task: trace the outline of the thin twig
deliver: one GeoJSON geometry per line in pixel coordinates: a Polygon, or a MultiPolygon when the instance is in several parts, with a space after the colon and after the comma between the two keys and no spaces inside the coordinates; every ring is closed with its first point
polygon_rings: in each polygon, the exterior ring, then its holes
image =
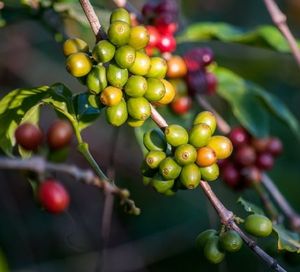
{"type": "Polygon", "coordinates": [[[273,22],[281,32],[287,41],[298,65],[300,68],[300,49],[295,38],[291,32],[287,24],[287,19],[285,14],[280,10],[278,6],[274,0],[264,0],[265,5],[268,11],[271,16],[273,22]]]}
{"type": "MultiPolygon", "coordinates": [[[[263,260],[273,269],[276,271],[282,272],[286,271],[278,264],[276,260],[263,251],[261,248],[256,245],[254,241],[245,235],[233,221],[234,217],[233,213],[225,208],[225,207],[222,203],[213,192],[207,182],[201,182],[201,185],[206,195],[219,214],[221,221],[234,229],[239,232],[240,235],[247,245],[263,260]]],[[[163,129],[168,125],[165,119],[157,112],[153,106],[151,108],[151,117],[154,122],[162,129],[163,129]]],[[[94,20],[98,20],[94,13],[84,11],[87,16],[91,16],[94,18],[89,18],[89,22],[93,22],[94,20]]],[[[97,35],[99,31],[98,29],[93,29],[95,35],[97,35]]],[[[83,9],[86,7],[82,4],[83,9]]],[[[89,3],[89,0],[84,1],[89,3]]],[[[100,26],[100,22],[98,25],[100,26]]]]}
{"type": "Polygon", "coordinates": [[[105,193],[115,195],[119,197],[126,210],[132,213],[139,213],[139,208],[136,207],[134,201],[129,198],[129,192],[125,189],[121,189],[115,185],[109,182],[105,179],[101,179],[97,176],[90,170],[84,170],[72,165],[63,164],[59,164],[48,162],[42,157],[34,157],[27,159],[10,158],[4,157],[0,157],[0,169],[21,170],[27,170],[32,171],[38,174],[42,174],[46,172],[59,172],[67,174],[84,183],[95,186],[103,190],[105,193]]]}

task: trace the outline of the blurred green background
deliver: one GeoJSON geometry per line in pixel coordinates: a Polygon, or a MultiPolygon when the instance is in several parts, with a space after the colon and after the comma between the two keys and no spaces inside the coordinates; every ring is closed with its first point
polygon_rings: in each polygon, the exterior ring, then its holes
{"type": "MultiPolygon", "coordinates": [[[[72,202],[68,212],[61,215],[51,215],[40,210],[33,198],[31,188],[21,174],[5,171],[0,171],[0,246],[10,271],[28,272],[39,271],[75,272],[110,271],[245,271],[267,271],[266,266],[245,246],[237,254],[227,254],[226,259],[221,265],[216,266],[208,264],[194,247],[194,240],[198,233],[208,228],[219,228],[219,220],[200,190],[180,192],[173,197],[164,197],[143,186],[139,170],[142,154],[135,140],[133,130],[125,126],[120,129],[115,143],[116,130],[107,124],[103,115],[85,132],[83,137],[90,143],[92,152],[99,163],[104,169],[108,169],[114,148],[115,165],[117,184],[129,189],[133,198],[143,212],[138,218],[124,214],[115,201],[109,240],[104,251],[101,229],[103,206],[103,195],[95,188],[81,184],[67,177],[58,176],[70,191],[72,202]]],[[[12,9],[7,11],[10,19],[7,25],[0,29],[0,97],[17,87],[30,87],[62,82],[76,93],[85,89],[65,71],[61,44],[55,42],[52,34],[35,19],[24,18],[21,12],[12,9]]],[[[284,101],[295,115],[300,119],[300,71],[291,55],[277,53],[270,50],[235,44],[226,44],[215,41],[208,43],[201,43],[209,46],[214,50],[218,64],[229,68],[245,78],[257,82],[284,101]]],[[[233,0],[187,0],[180,1],[183,27],[193,22],[206,21],[224,21],[245,29],[249,29],[260,24],[272,24],[262,0],[243,1],[233,0]]],[[[275,119],[271,121],[272,134],[280,137],[284,143],[285,151],[270,174],[280,189],[295,208],[300,212],[299,186],[300,178],[300,150],[299,143],[286,126],[275,119]]],[[[259,200],[252,191],[234,193],[220,182],[216,182],[212,187],[228,207],[240,215],[244,215],[244,211],[235,203],[240,195],[247,199],[259,204],[259,200]]],[[[298,0],[279,1],[283,11],[287,14],[289,24],[296,36],[300,38],[300,5],[298,0]]],[[[93,37],[91,32],[69,21],[67,27],[67,33],[73,36],[79,35],[88,39],[92,45],[93,37]]],[[[52,111],[47,108],[43,110],[40,125],[45,130],[56,117],[52,111]]],[[[76,153],[75,140],[68,161],[84,168],[88,167],[82,158],[76,153]]],[[[219,109],[233,122],[227,103],[216,102],[219,109]]],[[[96,6],[110,9],[114,7],[111,1],[93,1],[96,6]]],[[[280,257],[288,271],[300,271],[300,266],[290,266],[280,257]]],[[[144,1],[131,1],[136,7],[141,7],[144,1]]],[[[194,45],[186,45],[177,50],[182,51],[194,45]]],[[[6,268],[0,266],[0,272],[5,272],[6,268]]],[[[16,1],[7,0],[8,5],[16,1]]],[[[268,239],[264,244],[271,244],[268,239]]]]}

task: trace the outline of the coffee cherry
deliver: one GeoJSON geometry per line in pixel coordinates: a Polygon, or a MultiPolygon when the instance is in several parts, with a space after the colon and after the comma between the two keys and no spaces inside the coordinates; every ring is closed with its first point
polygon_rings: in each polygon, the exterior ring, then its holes
{"type": "Polygon", "coordinates": [[[194,96],[197,94],[203,95],[203,94],[207,95],[208,85],[205,71],[203,70],[197,70],[199,71],[189,72],[188,73],[186,79],[189,90],[189,94],[192,96],[194,96]]]}
{"type": "Polygon", "coordinates": [[[214,55],[211,49],[209,48],[195,48],[189,51],[184,55],[184,59],[186,63],[188,70],[192,72],[193,71],[197,71],[208,65],[213,62],[214,58],[214,55]]]}
{"type": "Polygon", "coordinates": [[[151,150],[156,151],[165,151],[167,147],[167,144],[163,133],[161,130],[154,128],[156,129],[152,129],[146,132],[143,137],[143,143],[146,148],[151,151],[151,150]]]}
{"type": "Polygon", "coordinates": [[[110,25],[107,33],[109,41],[115,45],[117,46],[121,46],[126,44],[129,42],[131,30],[129,24],[121,21],[116,21],[111,24],[110,25]]]}
{"type": "Polygon", "coordinates": [[[252,146],[247,145],[243,145],[238,148],[235,154],[235,161],[239,164],[243,166],[247,166],[251,165],[255,162],[256,158],[256,153],[252,146]]]}
{"type": "Polygon", "coordinates": [[[236,189],[239,187],[241,178],[240,172],[235,166],[233,163],[228,163],[222,167],[222,168],[221,172],[222,178],[227,185],[232,188],[236,189]]]}
{"type": "Polygon", "coordinates": [[[148,86],[147,81],[144,77],[136,75],[133,75],[129,77],[125,86],[124,90],[127,95],[133,97],[140,97],[144,95],[147,90],[148,86]]]}
{"type": "Polygon", "coordinates": [[[162,160],[164,160],[166,157],[166,153],[161,151],[150,151],[145,157],[145,161],[150,168],[153,169],[158,168],[158,167],[162,160]]]}
{"type": "Polygon", "coordinates": [[[242,246],[243,242],[240,236],[237,232],[233,230],[230,230],[221,235],[219,240],[220,242],[221,247],[225,250],[229,252],[236,252],[240,250],[242,246]]]}
{"type": "Polygon", "coordinates": [[[188,94],[188,88],[185,80],[181,78],[176,78],[178,79],[170,79],[169,82],[171,83],[175,90],[176,94],[176,96],[180,97],[183,96],[187,96],[188,94]]]}
{"type": "Polygon", "coordinates": [[[156,27],[148,25],[147,27],[146,25],[147,32],[148,30],[149,37],[149,41],[148,46],[151,47],[156,47],[158,42],[160,39],[160,34],[156,28],[156,27]]]}
{"type": "Polygon", "coordinates": [[[283,146],[281,140],[278,138],[273,137],[269,138],[267,146],[267,152],[268,152],[274,156],[277,156],[281,154],[283,150],[283,146]]]}
{"type": "Polygon", "coordinates": [[[251,142],[251,144],[257,152],[265,152],[267,149],[268,144],[269,140],[268,138],[253,138],[251,142]]]}
{"type": "Polygon", "coordinates": [[[151,110],[149,102],[143,97],[139,97],[135,98],[129,98],[127,102],[127,107],[129,115],[133,118],[139,120],[146,120],[151,114],[151,110]]]}
{"type": "Polygon", "coordinates": [[[84,53],[78,52],[80,53],[75,53],[69,56],[66,61],[66,68],[69,73],[75,77],[82,77],[88,74],[92,68],[92,63],[88,55],[84,53]]]}
{"type": "Polygon", "coordinates": [[[143,176],[146,177],[153,178],[154,175],[157,174],[157,169],[153,169],[149,167],[147,163],[146,163],[144,159],[141,166],[141,171],[143,176]]]}
{"type": "Polygon", "coordinates": [[[156,78],[148,78],[147,81],[147,90],[144,95],[145,98],[151,102],[155,102],[161,100],[164,95],[165,95],[166,91],[165,87],[161,80],[160,80],[156,78]]]}
{"type": "Polygon", "coordinates": [[[143,48],[147,46],[148,43],[150,38],[149,34],[147,30],[144,26],[138,25],[139,26],[132,27],[131,30],[129,42],[129,45],[133,47],[134,49],[138,50],[143,48]]]}
{"type": "Polygon", "coordinates": [[[20,125],[19,125],[15,132],[15,136],[16,142],[19,145],[23,148],[30,151],[36,151],[38,148],[42,143],[43,139],[43,135],[41,131],[38,127],[33,124],[29,123],[24,123],[20,125]]]}
{"type": "Polygon", "coordinates": [[[182,170],[180,174],[180,180],[183,185],[188,189],[192,189],[196,188],[199,184],[200,183],[201,175],[199,167],[196,164],[192,163],[194,164],[190,164],[183,166],[182,170]]]}
{"type": "Polygon", "coordinates": [[[237,127],[232,129],[229,135],[229,139],[230,139],[234,147],[235,147],[247,144],[248,143],[250,139],[250,135],[248,133],[244,128],[240,127],[237,127]]]}
{"type": "Polygon", "coordinates": [[[190,131],[189,134],[189,143],[193,145],[194,147],[199,148],[204,146],[207,145],[207,144],[210,139],[212,134],[211,131],[210,127],[206,124],[204,123],[200,123],[198,124],[193,126],[190,131]]]}
{"type": "Polygon", "coordinates": [[[207,146],[213,149],[215,152],[218,159],[225,159],[229,157],[231,155],[233,148],[231,141],[226,137],[224,136],[212,136],[208,142],[207,146]]]}
{"type": "Polygon", "coordinates": [[[159,168],[160,174],[167,180],[175,179],[179,176],[181,171],[181,167],[175,162],[175,160],[170,157],[167,157],[160,163],[159,168]]]}
{"type": "Polygon", "coordinates": [[[186,129],[179,125],[173,124],[175,125],[169,125],[165,130],[165,135],[167,142],[171,145],[175,147],[188,143],[188,134],[186,130],[186,129]]]}
{"type": "Polygon", "coordinates": [[[178,28],[178,24],[175,22],[166,23],[162,22],[162,17],[158,17],[155,21],[155,24],[158,31],[163,34],[167,34],[174,35],[178,28]]]}
{"type": "Polygon", "coordinates": [[[208,111],[202,111],[204,112],[200,112],[195,118],[193,124],[195,125],[200,123],[204,123],[208,125],[211,129],[211,133],[214,134],[217,124],[216,119],[213,113],[212,113],[208,111]]]}
{"type": "Polygon", "coordinates": [[[161,82],[164,84],[166,92],[165,93],[165,94],[158,102],[159,105],[164,105],[168,104],[172,102],[176,94],[175,90],[172,84],[168,81],[164,79],[161,79],[161,82]]]}
{"type": "Polygon", "coordinates": [[[126,83],[128,79],[128,71],[127,69],[123,69],[116,65],[111,63],[108,67],[107,70],[107,79],[110,84],[111,85],[118,88],[122,88],[126,83]]]}
{"type": "Polygon", "coordinates": [[[244,185],[248,187],[249,186],[254,184],[252,183],[257,183],[261,181],[261,170],[254,165],[246,167],[245,167],[241,169],[241,173],[243,180],[244,185]]]}
{"type": "Polygon", "coordinates": [[[114,58],[117,64],[122,68],[128,68],[132,66],[134,62],[136,53],[134,48],[128,45],[125,45],[120,47],[116,50],[114,58]]]}
{"type": "Polygon", "coordinates": [[[69,39],[64,42],[63,47],[63,52],[65,56],[68,56],[72,54],[80,52],[87,53],[88,53],[89,49],[89,48],[88,44],[84,41],[78,38],[73,38],[75,39],[69,39]]]}
{"type": "Polygon", "coordinates": [[[178,78],[183,77],[185,76],[187,72],[187,68],[185,63],[183,59],[179,56],[172,56],[171,58],[167,60],[167,65],[168,69],[167,72],[167,76],[170,78],[178,78]]]}
{"type": "Polygon", "coordinates": [[[216,163],[206,167],[201,167],[200,170],[202,179],[208,181],[215,181],[219,176],[219,168],[217,164],[216,163]]]}
{"type": "Polygon", "coordinates": [[[135,60],[133,64],[129,69],[129,70],[132,74],[139,75],[143,76],[147,74],[150,68],[151,62],[150,58],[144,53],[137,51],[136,54],[135,60]]]}
{"type": "Polygon", "coordinates": [[[93,58],[98,62],[104,63],[108,62],[113,59],[115,52],[115,47],[113,44],[106,40],[100,40],[95,46],[92,53],[93,58]]]}
{"type": "Polygon", "coordinates": [[[208,95],[212,95],[216,93],[217,86],[218,80],[217,82],[217,78],[213,73],[207,72],[205,74],[206,80],[206,84],[207,88],[206,92],[208,95]]]}
{"type": "Polygon", "coordinates": [[[177,114],[178,115],[182,115],[188,112],[192,107],[192,99],[188,96],[183,96],[181,97],[175,97],[175,99],[171,102],[170,106],[173,112],[177,114]]]}
{"type": "Polygon", "coordinates": [[[156,6],[154,3],[150,2],[147,2],[143,5],[142,10],[142,14],[146,17],[151,17],[154,13],[156,6]]]}
{"type": "Polygon", "coordinates": [[[143,120],[138,120],[131,117],[129,117],[127,121],[127,124],[132,127],[137,128],[135,127],[139,127],[143,125],[145,121],[143,120]]]}
{"type": "Polygon", "coordinates": [[[68,192],[65,189],[60,183],[53,179],[48,179],[43,182],[40,186],[38,190],[38,197],[43,207],[48,211],[52,213],[60,213],[64,211],[68,208],[69,204],[70,201],[68,192]]]}
{"type": "Polygon", "coordinates": [[[166,61],[162,58],[158,57],[153,57],[149,60],[151,61],[150,68],[147,74],[145,75],[148,77],[150,77],[162,79],[164,78],[167,72],[167,65],[166,61]]]}
{"type": "Polygon", "coordinates": [[[143,184],[146,186],[150,185],[152,181],[152,177],[143,176],[142,179],[143,184]]]}
{"type": "Polygon", "coordinates": [[[266,152],[258,154],[256,161],[256,165],[259,169],[264,170],[268,170],[272,169],[272,168],[274,164],[274,157],[269,153],[266,152]]]}
{"type": "Polygon", "coordinates": [[[106,118],[108,123],[114,126],[118,127],[125,123],[128,117],[128,115],[126,103],[123,99],[120,103],[114,106],[108,107],[106,109],[106,118]]]}
{"type": "Polygon", "coordinates": [[[245,220],[244,226],[246,231],[251,234],[258,237],[265,237],[269,236],[272,232],[272,222],[266,217],[262,215],[256,214],[251,214],[253,215],[249,215],[245,220]]]}
{"type": "Polygon", "coordinates": [[[214,264],[217,264],[223,261],[225,254],[220,250],[219,245],[219,238],[216,236],[214,236],[207,241],[204,248],[204,255],[207,259],[209,261],[214,264]]]}
{"type": "Polygon", "coordinates": [[[160,40],[159,41],[157,45],[158,49],[162,52],[161,53],[169,52],[171,53],[171,52],[175,51],[176,47],[176,41],[173,35],[167,34],[163,35],[162,35],[160,40]]]}
{"type": "Polygon", "coordinates": [[[50,148],[55,150],[63,148],[69,145],[72,139],[73,132],[73,128],[72,127],[68,121],[61,120],[57,120],[52,124],[48,130],[47,135],[47,141],[48,145],[50,148]]]}
{"type": "Polygon", "coordinates": [[[199,234],[196,239],[195,243],[197,248],[202,249],[204,249],[205,245],[209,239],[211,239],[213,237],[217,237],[217,231],[213,229],[207,229],[199,234]]]}
{"type": "Polygon", "coordinates": [[[200,167],[206,167],[211,165],[217,162],[217,159],[216,154],[213,149],[212,149],[208,147],[202,147],[198,149],[197,153],[196,164],[200,167]]]}
{"type": "Polygon", "coordinates": [[[110,23],[113,23],[117,21],[121,21],[126,23],[130,25],[131,25],[131,20],[130,15],[126,9],[122,8],[116,8],[111,14],[110,19],[110,23]]]}
{"type": "Polygon", "coordinates": [[[122,99],[123,95],[122,90],[118,88],[110,86],[107,86],[102,92],[100,96],[101,103],[107,106],[114,106],[120,103],[122,99]]]}
{"type": "Polygon", "coordinates": [[[170,0],[161,0],[157,6],[155,8],[155,12],[159,15],[166,13],[174,14],[178,13],[178,6],[176,1],[170,0]]]}
{"type": "Polygon", "coordinates": [[[185,165],[190,164],[195,162],[197,156],[197,152],[195,148],[192,145],[188,144],[184,144],[179,146],[178,146],[175,151],[175,159],[179,165],[185,165]]]}
{"type": "Polygon", "coordinates": [[[96,94],[100,93],[107,85],[106,71],[105,67],[101,65],[97,65],[92,69],[88,75],[86,80],[86,84],[88,88],[91,93],[96,94]]]}
{"type": "Polygon", "coordinates": [[[164,178],[159,174],[157,174],[152,178],[151,183],[151,184],[155,189],[158,193],[164,193],[173,187],[174,183],[174,180],[164,180],[164,178]]]}

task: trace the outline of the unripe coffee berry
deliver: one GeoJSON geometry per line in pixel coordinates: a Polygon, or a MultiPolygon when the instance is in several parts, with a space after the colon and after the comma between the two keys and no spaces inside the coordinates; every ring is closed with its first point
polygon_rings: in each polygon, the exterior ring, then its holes
{"type": "Polygon", "coordinates": [[[133,97],[140,97],[144,95],[147,90],[148,86],[147,81],[144,77],[136,75],[131,75],[133,76],[130,76],[126,83],[124,90],[127,95],[133,97]]]}
{"type": "Polygon", "coordinates": [[[125,45],[120,47],[116,50],[114,58],[117,64],[122,68],[128,68],[132,66],[135,60],[136,52],[134,48],[128,45],[125,45]]]}
{"type": "Polygon", "coordinates": [[[75,53],[81,52],[86,53],[89,51],[89,47],[87,43],[84,41],[78,38],[73,38],[75,39],[69,39],[64,42],[63,47],[63,51],[65,56],[68,56],[75,53]]]}
{"type": "Polygon", "coordinates": [[[175,161],[175,160],[170,157],[167,157],[160,163],[159,168],[160,173],[164,178],[168,180],[172,179],[176,179],[180,174],[181,170],[181,168],[175,161]]]}
{"type": "Polygon", "coordinates": [[[220,241],[221,247],[225,250],[229,252],[236,252],[240,250],[242,246],[243,242],[240,236],[236,231],[232,230],[228,230],[220,236],[220,241]]]}
{"type": "Polygon", "coordinates": [[[144,53],[137,51],[136,54],[135,60],[133,64],[129,69],[129,70],[132,74],[139,75],[143,76],[147,74],[150,68],[151,62],[150,58],[144,53]]]}
{"type": "Polygon", "coordinates": [[[127,107],[129,115],[133,118],[139,120],[146,120],[151,114],[151,110],[149,102],[143,97],[139,97],[135,98],[129,98],[127,101],[127,107]]]}
{"type": "Polygon", "coordinates": [[[204,250],[204,255],[211,263],[216,264],[222,262],[225,256],[225,254],[220,250],[219,245],[219,239],[217,236],[209,239],[205,245],[204,250]]]}
{"type": "Polygon", "coordinates": [[[180,174],[180,180],[183,185],[187,188],[189,189],[193,189],[197,187],[199,185],[201,177],[201,175],[199,167],[196,164],[192,163],[194,164],[190,164],[183,166],[182,170],[180,174]]]}
{"type": "Polygon", "coordinates": [[[210,127],[207,124],[203,123],[199,123],[201,124],[194,125],[190,131],[189,134],[189,143],[198,148],[205,146],[209,141],[212,135],[210,127]]]}
{"type": "Polygon", "coordinates": [[[131,20],[130,15],[126,9],[122,8],[116,8],[111,14],[110,19],[110,23],[113,23],[117,21],[121,21],[126,23],[130,25],[131,25],[131,20]]]}
{"type": "Polygon", "coordinates": [[[96,94],[100,93],[107,85],[106,71],[105,67],[99,64],[92,69],[88,75],[86,80],[86,84],[88,88],[91,93],[96,94]]]}
{"type": "Polygon", "coordinates": [[[202,111],[204,112],[200,112],[195,118],[193,124],[195,125],[200,123],[204,123],[208,125],[211,129],[211,133],[214,134],[217,124],[216,119],[213,113],[212,113],[208,111],[202,111]]]}
{"type": "Polygon", "coordinates": [[[151,184],[158,193],[164,193],[173,187],[174,183],[174,180],[166,180],[159,174],[157,174],[152,178],[151,183],[151,184]]]}
{"type": "Polygon", "coordinates": [[[166,91],[164,84],[159,79],[155,78],[148,78],[147,81],[147,89],[144,95],[144,96],[148,101],[153,102],[159,101],[165,95],[166,91]]]}
{"type": "Polygon", "coordinates": [[[61,120],[57,120],[52,124],[48,130],[47,135],[47,142],[50,148],[53,149],[60,149],[65,147],[69,145],[72,139],[73,132],[73,128],[72,127],[68,121],[61,120]]]}
{"type": "Polygon", "coordinates": [[[75,53],[69,56],[66,61],[66,68],[69,73],[75,77],[82,77],[88,74],[92,68],[92,63],[88,55],[84,53],[80,52],[79,53],[75,53]]]}
{"type": "Polygon", "coordinates": [[[118,88],[111,86],[107,86],[102,92],[100,96],[101,103],[107,106],[114,106],[120,103],[122,99],[123,95],[122,90],[118,88]]]}
{"type": "Polygon", "coordinates": [[[269,236],[272,232],[272,222],[266,217],[262,215],[256,214],[252,214],[247,217],[244,224],[246,231],[251,234],[258,237],[265,237],[269,236]]]}
{"type": "Polygon", "coordinates": [[[176,92],[172,84],[168,81],[164,79],[161,79],[161,82],[164,84],[165,88],[166,91],[164,95],[157,103],[160,105],[164,105],[168,104],[172,102],[176,94],[176,92]]]}
{"type": "Polygon", "coordinates": [[[158,168],[158,167],[162,160],[164,160],[166,157],[166,153],[161,151],[150,151],[145,157],[145,161],[150,168],[153,169],[158,168]]]}
{"type": "Polygon", "coordinates": [[[129,42],[131,29],[129,24],[121,21],[114,21],[109,27],[107,34],[108,34],[108,38],[110,42],[117,46],[121,46],[126,44],[129,42]]]}
{"type": "Polygon", "coordinates": [[[145,75],[148,77],[150,77],[162,79],[164,78],[167,72],[167,65],[166,61],[162,58],[158,57],[153,57],[149,60],[151,61],[150,66],[150,68],[147,74],[145,75]]]}
{"type": "Polygon", "coordinates": [[[196,164],[200,167],[204,167],[209,166],[217,162],[217,159],[216,154],[214,150],[208,147],[202,147],[198,149],[197,154],[196,164]]]}
{"type": "Polygon", "coordinates": [[[15,132],[16,143],[20,145],[23,148],[30,151],[36,151],[38,148],[42,143],[43,139],[43,135],[40,129],[36,126],[30,123],[24,123],[20,125],[19,125],[15,132]]]}
{"type": "Polygon", "coordinates": [[[103,63],[109,62],[109,61],[113,59],[115,52],[115,47],[113,44],[106,40],[100,40],[95,46],[92,53],[93,58],[98,62],[103,63]]]}
{"type": "Polygon", "coordinates": [[[179,125],[173,124],[175,125],[169,125],[165,130],[165,135],[167,142],[171,145],[175,147],[188,143],[188,134],[186,130],[186,129],[179,125]]]}
{"type": "Polygon", "coordinates": [[[200,170],[202,179],[208,181],[215,181],[219,176],[219,168],[217,164],[216,163],[206,167],[201,167],[200,170]]]}
{"type": "Polygon", "coordinates": [[[178,146],[175,151],[175,159],[179,165],[183,165],[190,164],[195,162],[197,156],[197,152],[195,148],[192,145],[188,144],[184,144],[179,146],[178,146]]]}
{"type": "Polygon", "coordinates": [[[155,128],[146,132],[143,137],[143,143],[146,148],[151,151],[152,150],[161,151],[165,151],[167,147],[167,143],[165,139],[165,137],[162,131],[156,128],[155,128]]]}
{"type": "Polygon", "coordinates": [[[210,138],[207,145],[214,150],[218,159],[225,159],[229,157],[231,155],[233,148],[231,141],[226,137],[224,136],[214,136],[210,138]]]}
{"type": "Polygon", "coordinates": [[[197,248],[202,249],[204,249],[204,247],[208,240],[213,237],[217,237],[218,234],[216,230],[214,229],[207,229],[199,234],[196,239],[195,243],[197,248]]]}
{"type": "Polygon", "coordinates": [[[185,63],[183,59],[179,56],[172,56],[171,58],[167,60],[167,65],[168,69],[167,72],[167,76],[170,78],[178,78],[183,77],[185,76],[187,72],[187,68],[185,63]]]}
{"type": "Polygon", "coordinates": [[[129,46],[130,44],[134,49],[138,50],[143,48],[147,46],[148,43],[150,38],[149,34],[147,30],[144,26],[138,25],[139,26],[132,27],[131,30],[129,42],[129,46]]]}
{"type": "Polygon", "coordinates": [[[128,70],[126,69],[121,68],[115,64],[112,63],[108,65],[106,76],[107,74],[107,79],[110,84],[111,85],[118,88],[122,88],[126,83],[128,79],[128,70]]]}
{"type": "Polygon", "coordinates": [[[125,123],[128,117],[127,106],[125,101],[123,99],[120,103],[114,106],[108,107],[106,109],[106,118],[109,124],[118,127],[125,123]]]}

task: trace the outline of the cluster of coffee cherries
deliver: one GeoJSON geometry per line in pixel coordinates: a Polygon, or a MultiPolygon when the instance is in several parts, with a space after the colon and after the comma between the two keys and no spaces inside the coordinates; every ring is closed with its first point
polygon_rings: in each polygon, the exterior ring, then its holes
{"type": "Polygon", "coordinates": [[[195,189],[199,184],[201,179],[207,181],[213,181],[217,179],[219,175],[219,168],[217,164],[218,159],[224,159],[230,156],[232,149],[231,141],[227,137],[221,136],[213,136],[216,128],[216,118],[211,112],[205,111],[198,114],[194,120],[192,128],[188,132],[184,127],[174,124],[168,126],[164,129],[164,133],[157,129],[153,129],[145,133],[143,140],[144,145],[149,152],[146,155],[142,167],[142,174],[144,179],[144,183],[153,186],[156,191],[168,195],[172,195],[177,189],[195,189]]]}
{"type": "Polygon", "coordinates": [[[130,15],[124,8],[118,8],[112,12],[110,19],[110,25],[107,32],[108,39],[99,41],[94,47],[90,55],[87,43],[79,39],[69,39],[64,44],[64,53],[67,57],[66,64],[66,68],[73,76],[81,78],[81,80],[87,87],[91,93],[99,97],[99,102],[106,107],[106,116],[109,123],[115,126],[119,126],[126,122],[133,127],[141,126],[151,113],[150,103],[155,103],[158,105],[164,105],[170,103],[173,99],[175,95],[175,90],[172,85],[168,81],[164,79],[167,71],[167,65],[165,60],[160,57],[150,57],[145,53],[144,48],[148,45],[149,39],[149,34],[146,28],[141,25],[131,26],[131,20],[130,15]]]}
{"type": "MultiPolygon", "coordinates": [[[[214,264],[222,262],[225,256],[225,252],[229,252],[231,253],[239,251],[241,249],[243,242],[240,236],[236,231],[232,230],[226,230],[219,233],[213,229],[209,229],[202,232],[197,236],[196,241],[196,247],[200,249],[203,253],[207,260],[214,264]]],[[[247,232],[252,235],[259,238],[269,236],[272,232],[272,223],[266,216],[258,214],[251,214],[245,219],[244,223],[244,227],[247,232]]]]}
{"type": "MultiPolygon", "coordinates": [[[[52,178],[50,178],[42,181],[39,185],[37,193],[38,198],[42,206],[48,211],[52,213],[59,213],[64,211],[68,208],[70,200],[68,192],[60,182],[52,178]]],[[[56,120],[49,128],[46,135],[49,159],[57,158],[58,157],[52,154],[60,154],[60,151],[65,149],[70,143],[72,139],[73,130],[69,122],[61,120],[56,120]]],[[[44,135],[40,128],[34,124],[26,122],[18,126],[15,132],[15,136],[16,142],[22,149],[36,153],[41,149],[44,139],[44,135]]]]}
{"type": "Polygon", "coordinates": [[[249,186],[254,182],[259,182],[261,178],[261,172],[270,170],[273,166],[276,157],[281,154],[283,149],[282,143],[277,137],[259,138],[252,137],[243,127],[236,127],[230,132],[229,137],[233,144],[234,148],[234,152],[230,159],[219,162],[222,178],[227,185],[234,189],[243,189],[249,186]]]}

